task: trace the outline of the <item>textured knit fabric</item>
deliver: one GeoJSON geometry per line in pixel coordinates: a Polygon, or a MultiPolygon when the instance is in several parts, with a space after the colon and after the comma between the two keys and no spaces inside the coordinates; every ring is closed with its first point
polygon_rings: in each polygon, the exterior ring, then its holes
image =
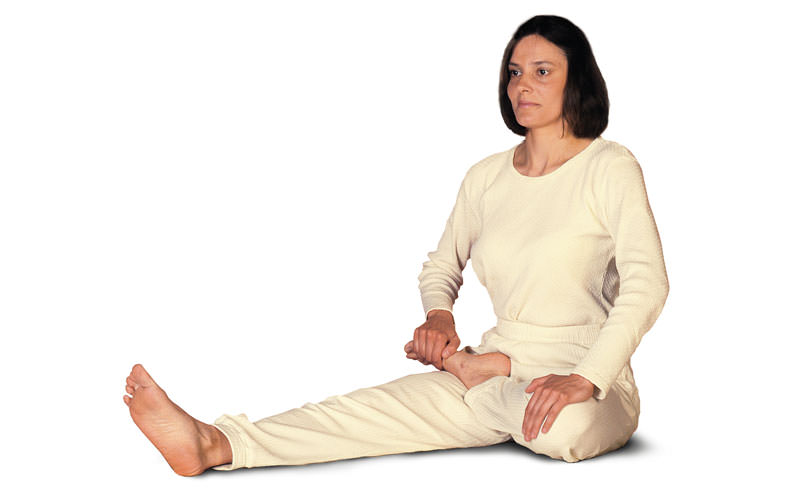
{"type": "Polygon", "coordinates": [[[641,169],[632,155],[620,145],[598,138],[580,153],[544,177],[526,177],[513,168],[513,149],[486,158],[468,170],[437,249],[429,254],[419,278],[424,309],[452,309],[462,282],[462,272],[468,259],[491,295],[498,323],[484,333],[476,353],[501,352],[511,358],[511,375],[493,377],[468,390],[453,374],[440,371],[417,374],[306,405],[252,423],[245,415],[223,415],[215,423],[232,445],[233,463],[216,469],[314,463],[341,459],[448,448],[486,446],[511,439],[535,452],[574,463],[624,446],[638,425],[639,401],[629,357],[663,308],[668,288],[660,242],[646,194],[641,169]],[[520,431],[530,395],[524,390],[533,378],[551,374],[578,373],[596,384],[595,397],[563,408],[550,430],[527,442],[520,431]]]}
{"type": "Polygon", "coordinates": [[[650,329],[663,308],[668,292],[668,283],[658,231],[648,201],[642,171],[634,156],[623,146],[599,137],[582,151],[549,174],[536,177],[523,176],[513,165],[514,148],[491,156],[473,166],[465,176],[438,248],[429,254],[419,278],[424,312],[439,308],[451,311],[462,282],[462,272],[469,258],[480,282],[487,288],[498,319],[542,326],[602,325],[595,342],[572,372],[589,379],[596,386],[595,398],[605,399],[609,388],[629,362],[643,335],[650,329]]]}

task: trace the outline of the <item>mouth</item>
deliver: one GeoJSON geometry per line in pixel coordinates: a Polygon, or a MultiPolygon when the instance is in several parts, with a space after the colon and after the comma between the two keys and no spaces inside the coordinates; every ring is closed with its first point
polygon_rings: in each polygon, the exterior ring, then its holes
{"type": "Polygon", "coordinates": [[[528,107],[539,106],[539,104],[537,103],[525,101],[519,101],[518,106],[519,108],[528,107]]]}

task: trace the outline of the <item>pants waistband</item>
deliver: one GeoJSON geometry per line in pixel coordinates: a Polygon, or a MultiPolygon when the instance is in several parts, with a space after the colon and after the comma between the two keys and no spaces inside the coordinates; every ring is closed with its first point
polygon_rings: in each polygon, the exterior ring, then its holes
{"type": "Polygon", "coordinates": [[[498,318],[496,329],[498,335],[509,339],[542,343],[561,343],[565,342],[587,346],[592,346],[598,337],[602,324],[598,324],[559,326],[543,326],[498,318]]]}

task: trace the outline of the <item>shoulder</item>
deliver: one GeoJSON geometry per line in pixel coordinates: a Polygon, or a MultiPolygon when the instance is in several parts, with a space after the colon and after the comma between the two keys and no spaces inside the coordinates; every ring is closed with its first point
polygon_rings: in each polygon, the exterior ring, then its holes
{"type": "Polygon", "coordinates": [[[599,164],[635,163],[638,163],[634,155],[628,148],[617,142],[598,137],[596,140],[594,155],[599,164]]]}
{"type": "Polygon", "coordinates": [[[638,161],[631,151],[626,147],[619,143],[598,137],[594,146],[594,150],[590,160],[594,163],[592,170],[597,174],[595,180],[605,184],[620,182],[626,179],[632,179],[641,178],[642,174],[641,167],[638,161]]]}
{"type": "Polygon", "coordinates": [[[473,194],[477,195],[485,190],[511,162],[516,145],[509,149],[492,154],[482,159],[470,167],[464,176],[463,185],[469,194],[473,194]]]}
{"type": "Polygon", "coordinates": [[[502,168],[511,158],[516,147],[516,145],[509,149],[489,155],[471,166],[467,172],[466,177],[469,178],[491,175],[502,168]]]}

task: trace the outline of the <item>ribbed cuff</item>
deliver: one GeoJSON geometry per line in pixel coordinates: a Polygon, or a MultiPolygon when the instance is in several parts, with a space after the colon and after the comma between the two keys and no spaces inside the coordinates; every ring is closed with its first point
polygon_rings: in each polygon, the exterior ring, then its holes
{"type": "MultiPolygon", "coordinates": [[[[244,444],[238,434],[235,423],[233,423],[233,418],[228,415],[223,415],[215,421],[213,425],[222,432],[228,440],[232,451],[232,463],[213,467],[214,470],[228,471],[240,468],[246,467],[246,450],[244,444]]],[[[245,414],[240,416],[246,418],[245,414]]]]}
{"type": "Polygon", "coordinates": [[[452,298],[446,294],[434,292],[435,293],[428,293],[422,296],[422,302],[426,317],[428,312],[435,309],[446,310],[452,312],[453,305],[454,303],[452,298]]]}
{"type": "Polygon", "coordinates": [[[452,308],[440,307],[434,307],[425,311],[425,317],[427,318],[429,313],[432,311],[437,310],[442,310],[450,312],[452,315],[453,313],[452,308]]]}

